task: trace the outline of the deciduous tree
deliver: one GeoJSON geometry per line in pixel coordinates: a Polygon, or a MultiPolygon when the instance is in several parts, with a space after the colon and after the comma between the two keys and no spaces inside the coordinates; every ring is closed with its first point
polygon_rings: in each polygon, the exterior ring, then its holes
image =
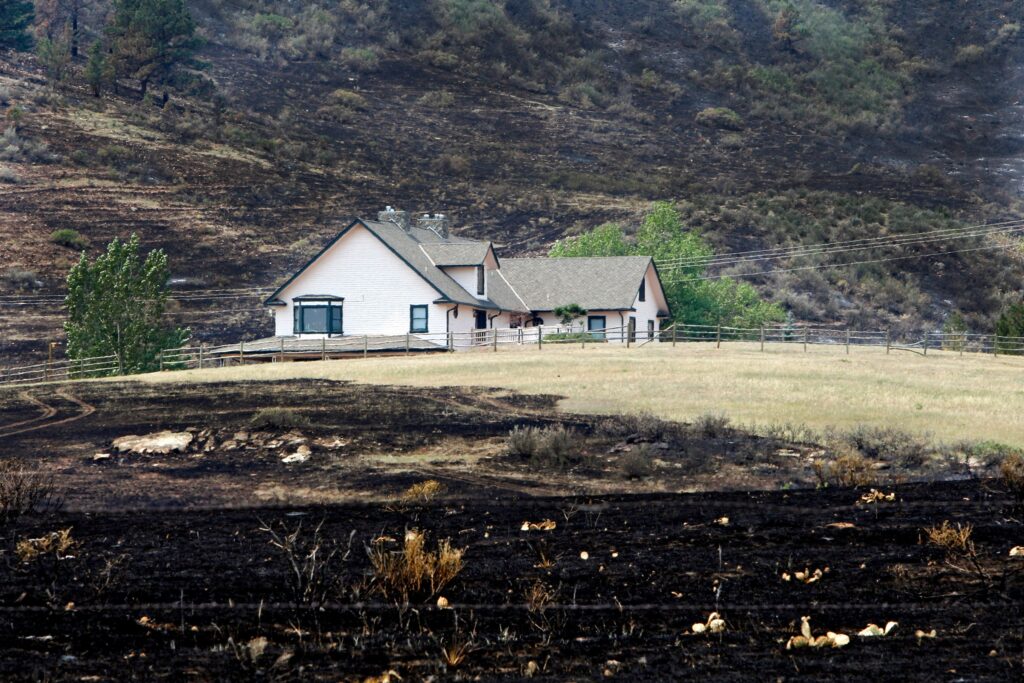
{"type": "Polygon", "coordinates": [[[169,274],[166,254],[161,250],[152,250],[142,261],[139,238],[134,234],[125,242],[115,238],[104,253],[91,262],[85,252],[67,276],[68,292],[65,303],[69,315],[65,324],[68,357],[75,359],[112,355],[116,357],[118,369],[124,374],[156,369],[161,350],[183,346],[190,330],[168,326],[165,320],[169,274]]]}

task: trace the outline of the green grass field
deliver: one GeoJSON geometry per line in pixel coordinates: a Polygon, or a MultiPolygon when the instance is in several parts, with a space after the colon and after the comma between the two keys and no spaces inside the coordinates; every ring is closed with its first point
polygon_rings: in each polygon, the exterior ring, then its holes
{"type": "Polygon", "coordinates": [[[242,381],[299,378],[321,378],[385,384],[500,387],[527,393],[563,395],[562,409],[575,412],[606,413],[648,411],[664,418],[685,421],[706,413],[722,414],[743,425],[789,424],[818,430],[831,426],[846,428],[862,424],[891,426],[930,436],[936,441],[989,440],[1024,447],[1024,358],[934,352],[925,357],[905,352],[855,347],[848,357],[842,347],[813,347],[805,354],[799,346],[770,348],[762,354],[756,344],[730,343],[717,350],[712,344],[663,345],[629,349],[612,347],[561,347],[405,357],[375,357],[323,362],[269,364],[145,375],[142,382],[242,381]]]}

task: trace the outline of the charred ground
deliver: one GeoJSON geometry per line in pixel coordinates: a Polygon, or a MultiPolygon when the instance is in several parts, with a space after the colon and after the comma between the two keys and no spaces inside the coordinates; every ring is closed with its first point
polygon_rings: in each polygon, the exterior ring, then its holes
{"type": "Polygon", "coordinates": [[[356,680],[393,672],[408,678],[664,679],[703,676],[742,681],[754,670],[779,679],[847,680],[851,678],[966,677],[976,680],[1011,680],[1021,675],[1022,621],[1011,607],[1022,599],[1021,561],[1008,553],[1021,539],[1020,504],[979,460],[956,467],[933,453],[921,461],[888,451],[873,458],[862,488],[809,488],[816,460],[835,464],[841,455],[819,446],[753,436],[713,420],[682,426],[638,416],[592,418],[554,413],[551,398],[451,389],[428,390],[307,382],[143,386],[132,383],[81,383],[53,393],[43,387],[3,393],[2,463],[26,464],[53,478],[66,497],[64,508],[25,515],[0,526],[0,636],[6,647],[0,671],[6,680],[78,680],[91,676],[356,680]],[[413,529],[426,533],[428,549],[447,539],[463,553],[463,568],[450,584],[411,593],[408,602],[384,594],[371,557],[398,550],[413,529]],[[508,454],[507,433],[517,427],[572,429],[581,456],[565,470],[544,469],[508,454]],[[815,632],[855,633],[870,623],[900,622],[885,638],[857,638],[845,650],[786,650],[804,615],[815,632]],[[192,428],[198,441],[180,454],[116,454],[109,447],[120,435],[192,428]],[[971,528],[969,555],[928,543],[926,530],[945,522],[971,528]],[[291,564],[314,549],[327,560],[315,570],[318,599],[302,598],[291,564]],[[654,471],[631,479],[622,469],[623,456],[653,449],[654,471]],[[718,635],[694,635],[690,625],[722,613],[727,629],[718,635]],[[444,492],[418,500],[401,495],[411,483],[441,482],[444,492]],[[60,530],[68,530],[64,551],[28,552],[60,530]],[[284,464],[297,436],[311,447],[307,461],[284,464]],[[781,577],[804,569],[828,571],[811,584],[781,577]],[[861,501],[871,482],[894,500],[861,501]],[[268,530],[293,538],[293,553],[281,551],[268,530]],[[523,531],[522,524],[548,521],[549,530],[523,531]],[[283,424],[254,426],[253,413],[283,424]]]}

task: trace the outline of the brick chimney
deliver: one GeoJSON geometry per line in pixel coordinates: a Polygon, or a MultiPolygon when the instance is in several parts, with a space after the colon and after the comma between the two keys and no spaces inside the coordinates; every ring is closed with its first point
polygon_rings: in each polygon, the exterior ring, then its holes
{"type": "Polygon", "coordinates": [[[417,221],[417,227],[430,230],[437,234],[440,238],[447,238],[449,235],[449,220],[446,215],[438,213],[432,216],[429,214],[423,214],[417,221]]]}
{"type": "Polygon", "coordinates": [[[408,232],[411,227],[411,217],[407,211],[401,211],[389,205],[382,211],[378,212],[378,222],[390,222],[396,224],[404,230],[408,232]]]}

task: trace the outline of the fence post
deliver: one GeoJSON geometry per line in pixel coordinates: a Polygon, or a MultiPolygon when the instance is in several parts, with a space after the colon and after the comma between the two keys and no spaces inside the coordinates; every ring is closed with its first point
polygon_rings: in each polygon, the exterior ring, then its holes
{"type": "Polygon", "coordinates": [[[409,356],[410,350],[410,335],[408,332],[405,337],[405,354],[409,356]]]}
{"type": "Polygon", "coordinates": [[[993,353],[994,357],[998,357],[998,343],[999,335],[995,334],[993,337],[993,353]]]}
{"type": "Polygon", "coordinates": [[[542,340],[543,334],[542,335],[543,326],[537,326],[538,340],[538,350],[542,350],[542,346],[543,344],[542,340]]]}
{"type": "Polygon", "coordinates": [[[677,324],[673,324],[672,329],[672,344],[673,348],[676,347],[677,339],[677,330],[678,332],[677,324]]]}
{"type": "Polygon", "coordinates": [[[368,355],[368,335],[364,334],[364,357],[365,359],[368,355]]]}
{"type": "Polygon", "coordinates": [[[280,355],[279,362],[285,362],[285,341],[283,335],[280,340],[280,355]]]}
{"type": "Polygon", "coordinates": [[[448,348],[450,352],[454,352],[455,348],[454,341],[454,333],[450,331],[447,334],[448,348]]]}
{"type": "Polygon", "coordinates": [[[716,348],[720,349],[721,343],[721,326],[722,325],[718,324],[716,330],[716,348]]]}
{"type": "Polygon", "coordinates": [[[886,329],[885,335],[886,347],[886,354],[889,355],[891,347],[891,339],[890,330],[886,329]]]}
{"type": "Polygon", "coordinates": [[[929,333],[925,332],[923,340],[923,356],[927,356],[928,349],[929,333]]]}
{"type": "Polygon", "coordinates": [[[239,348],[239,366],[244,365],[244,341],[240,341],[239,348]]]}
{"type": "Polygon", "coordinates": [[[959,350],[960,352],[959,354],[962,359],[967,341],[966,336],[966,332],[962,333],[961,334],[960,346],[959,350]]]}
{"type": "Polygon", "coordinates": [[[847,328],[846,333],[846,354],[849,355],[850,353],[850,342],[851,334],[849,328],[847,328]]]}
{"type": "Polygon", "coordinates": [[[163,372],[164,368],[164,352],[165,351],[161,350],[158,355],[159,361],[159,371],[163,372]]]}
{"type": "Polygon", "coordinates": [[[498,347],[498,328],[492,328],[493,334],[493,351],[497,353],[498,347]]]}
{"type": "Polygon", "coordinates": [[[808,329],[805,325],[803,332],[803,349],[805,353],[807,352],[808,338],[808,329]]]}
{"type": "Polygon", "coordinates": [[[764,353],[765,343],[765,329],[763,325],[760,328],[760,351],[764,353]]]}
{"type": "Polygon", "coordinates": [[[204,361],[205,342],[201,342],[199,350],[199,369],[203,369],[204,361]]]}

